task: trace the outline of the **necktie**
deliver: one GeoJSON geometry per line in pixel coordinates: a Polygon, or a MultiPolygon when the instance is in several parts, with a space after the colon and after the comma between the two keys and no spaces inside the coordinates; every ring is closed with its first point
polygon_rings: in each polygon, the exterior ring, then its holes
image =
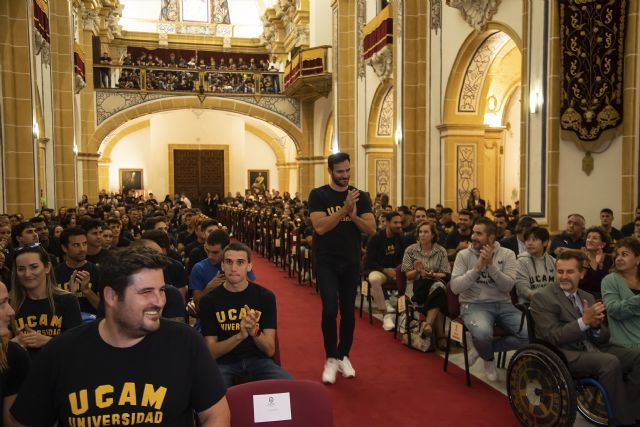
{"type": "MultiPolygon", "coordinates": [[[[589,339],[586,332],[582,332],[583,339],[582,342],[585,348],[589,352],[597,352],[598,350],[597,348],[589,339]]],[[[578,304],[577,297],[578,299],[577,293],[568,296],[568,298],[572,303],[576,311],[577,317],[583,317],[583,312],[580,305],[578,304]]]]}

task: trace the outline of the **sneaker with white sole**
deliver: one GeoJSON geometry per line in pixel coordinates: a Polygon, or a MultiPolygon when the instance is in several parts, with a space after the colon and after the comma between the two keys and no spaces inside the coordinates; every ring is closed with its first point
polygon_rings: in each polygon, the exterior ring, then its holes
{"type": "Polygon", "coordinates": [[[484,368],[486,376],[489,381],[496,381],[497,379],[497,372],[495,363],[494,359],[489,361],[484,361],[484,368]]]}
{"type": "Polygon", "coordinates": [[[396,311],[395,306],[391,304],[388,300],[385,301],[386,311],[388,313],[395,313],[396,311]]]}
{"type": "Polygon", "coordinates": [[[322,375],[322,382],[326,384],[334,384],[336,379],[336,375],[338,371],[339,367],[339,361],[335,358],[327,358],[322,375]]]}
{"type": "Polygon", "coordinates": [[[355,370],[347,356],[345,356],[342,360],[338,360],[338,370],[342,375],[343,377],[348,378],[354,378],[356,374],[355,370]]]}
{"type": "Polygon", "coordinates": [[[394,329],[395,327],[395,314],[385,314],[383,318],[383,329],[386,331],[390,331],[394,329]]]}

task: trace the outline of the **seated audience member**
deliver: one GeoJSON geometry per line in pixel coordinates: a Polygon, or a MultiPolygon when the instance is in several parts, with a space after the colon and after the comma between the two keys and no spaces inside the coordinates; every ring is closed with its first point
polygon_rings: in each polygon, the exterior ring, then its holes
{"type": "Polygon", "coordinates": [[[198,262],[206,259],[207,255],[204,249],[204,244],[209,234],[218,229],[218,223],[216,220],[206,217],[203,215],[196,228],[197,240],[191,243],[185,247],[185,253],[187,256],[187,261],[185,261],[189,269],[198,262]]]}
{"type": "Polygon", "coordinates": [[[575,249],[580,250],[585,246],[585,242],[583,234],[585,227],[585,220],[583,216],[579,214],[570,214],[568,218],[566,230],[562,233],[554,237],[551,241],[550,254],[556,258],[563,250],[570,249],[575,249]]]}
{"type": "Polygon", "coordinates": [[[516,268],[516,279],[515,284],[519,302],[526,304],[530,303],[531,296],[539,290],[547,286],[555,283],[555,259],[546,252],[549,242],[550,237],[549,233],[545,228],[539,227],[534,227],[527,230],[524,235],[526,246],[526,251],[520,254],[517,259],[516,268]]]}
{"type": "MultiPolygon", "coordinates": [[[[223,252],[224,248],[230,243],[229,234],[223,230],[216,230],[209,235],[205,243],[205,250],[207,253],[207,259],[201,261],[193,267],[189,280],[189,288],[192,292],[194,302],[198,308],[200,298],[213,290],[223,283],[225,279],[223,270],[221,265],[223,252]]],[[[248,276],[248,281],[255,281],[255,276],[253,271],[249,269],[248,276]]]]}
{"type": "MultiPolygon", "coordinates": [[[[9,411],[28,372],[30,363],[29,357],[26,351],[18,344],[12,341],[4,341],[0,345],[0,409],[1,417],[0,424],[7,427],[17,425],[12,422],[9,411]]],[[[11,326],[12,318],[15,313],[9,302],[9,294],[5,283],[0,281],[0,337],[7,337],[11,335],[11,326]]]]}
{"type": "MultiPolygon", "coordinates": [[[[173,285],[167,280],[167,270],[171,267],[168,264],[163,270],[165,289],[166,302],[162,311],[162,317],[174,320],[181,322],[185,322],[186,318],[186,306],[183,292],[173,285]]],[[[158,233],[152,237],[163,234],[161,231],[145,231],[141,239],[136,241],[132,242],[131,247],[145,247],[150,249],[159,254],[166,256],[166,251],[153,239],[149,238],[149,234],[154,233],[158,233]]],[[[166,257],[168,262],[172,262],[171,258],[166,257]]]]}
{"type": "Polygon", "coordinates": [[[4,283],[11,283],[11,269],[7,266],[6,261],[6,255],[4,251],[0,251],[0,281],[4,283]]]}
{"type": "MultiPolygon", "coordinates": [[[[437,219],[437,215],[434,209],[429,209],[426,213],[426,220],[434,225],[437,233],[438,238],[437,243],[442,246],[446,245],[447,233],[440,226],[440,224],[437,219]]],[[[416,224],[418,223],[416,220],[416,224]]],[[[415,237],[415,232],[414,235],[415,237]]]]}
{"type": "MultiPolygon", "coordinates": [[[[508,222],[506,214],[504,211],[498,210],[494,214],[494,222],[496,225],[497,231],[496,240],[500,242],[504,239],[510,236],[510,232],[508,229],[508,222]]],[[[502,242],[501,245],[502,247],[502,242]]]]}
{"type": "Polygon", "coordinates": [[[441,216],[439,220],[440,226],[447,234],[451,233],[456,227],[456,223],[452,219],[453,210],[447,207],[443,207],[441,211],[441,216]]]}
{"type": "Polygon", "coordinates": [[[396,211],[386,214],[387,227],[371,236],[367,244],[365,270],[368,274],[368,280],[371,286],[371,292],[376,307],[384,313],[383,320],[383,328],[388,331],[393,330],[395,326],[394,319],[395,308],[389,301],[389,292],[383,287],[395,288],[396,268],[401,263],[403,252],[402,216],[396,211]]]}
{"type": "MultiPolygon", "coordinates": [[[[151,240],[159,246],[163,255],[167,255],[169,259],[169,264],[163,271],[165,283],[173,286],[178,289],[183,299],[186,300],[187,294],[187,275],[183,264],[179,261],[169,256],[171,249],[171,245],[169,237],[165,232],[158,230],[143,231],[142,239],[151,240]]],[[[152,249],[156,249],[154,246],[152,249]]]]}
{"type": "Polygon", "coordinates": [[[640,349],[640,241],[632,237],[620,239],[616,248],[615,271],[606,276],[602,282],[602,296],[607,314],[608,325],[611,335],[609,343],[619,346],[630,348],[640,349]]]}
{"type": "Polygon", "coordinates": [[[247,279],[252,267],[251,260],[251,250],[243,243],[231,243],[224,250],[222,255],[225,278],[224,283],[200,299],[200,317],[202,324],[202,332],[209,349],[216,359],[226,387],[233,385],[234,377],[241,376],[249,376],[251,380],[282,379],[292,379],[291,375],[275,363],[272,358],[276,349],[276,338],[277,320],[275,295],[270,291],[247,279]]]}
{"type": "MultiPolygon", "coordinates": [[[[635,213],[634,220],[622,226],[620,230],[623,237],[626,237],[631,236],[636,234],[635,229],[635,223],[640,220],[640,206],[639,206],[635,208],[635,213]]],[[[637,235],[636,238],[638,238],[637,235]]]]}
{"type": "Polygon", "coordinates": [[[112,246],[113,242],[113,232],[110,227],[106,227],[103,231],[102,238],[102,244],[103,250],[109,250],[113,248],[112,246]]]}
{"type": "Polygon", "coordinates": [[[600,212],[600,216],[601,226],[604,231],[610,236],[610,243],[607,248],[607,252],[613,252],[616,246],[616,242],[623,237],[621,231],[613,227],[613,222],[614,218],[613,211],[609,208],[603,208],[600,212]]]}
{"type": "Polygon", "coordinates": [[[57,286],[69,292],[77,297],[80,307],[81,312],[91,314],[95,318],[100,302],[100,288],[99,273],[97,267],[92,263],[87,260],[87,239],[85,231],[79,228],[69,228],[62,233],[60,242],[64,256],[64,261],[54,268],[55,277],[57,282],[57,286]]]}
{"type": "Polygon", "coordinates": [[[26,246],[39,242],[39,238],[35,228],[33,224],[29,222],[21,222],[12,227],[11,232],[12,246],[14,248],[26,246]]]}
{"type": "Polygon", "coordinates": [[[414,215],[410,208],[406,206],[398,206],[397,212],[401,215],[402,223],[402,230],[404,234],[409,233],[415,230],[414,215]]]}
{"type": "Polygon", "coordinates": [[[81,221],[80,226],[86,233],[87,237],[87,260],[93,263],[97,266],[100,266],[104,261],[108,255],[108,250],[103,249],[102,232],[104,226],[102,221],[92,218],[86,218],[81,221]]]}
{"type": "Polygon", "coordinates": [[[447,237],[445,246],[447,250],[449,260],[451,261],[455,260],[457,253],[469,247],[469,242],[471,242],[472,230],[472,213],[467,210],[461,210],[458,214],[459,217],[457,226],[447,237]]]}
{"type": "Polygon", "coordinates": [[[50,232],[46,222],[43,216],[37,216],[28,221],[33,225],[38,236],[38,240],[46,251],[50,254],[52,261],[56,264],[62,260],[62,255],[59,240],[53,236],[50,236],[50,232]]]}
{"type": "Polygon", "coordinates": [[[468,360],[471,367],[480,356],[484,361],[484,369],[488,379],[493,382],[498,378],[494,361],[494,353],[516,349],[528,343],[526,327],[521,328],[521,312],[512,304],[510,293],[515,283],[516,273],[516,258],[512,251],[502,247],[495,241],[496,231],[495,225],[490,219],[480,218],[473,227],[472,242],[470,247],[459,252],[456,257],[452,273],[451,291],[459,296],[461,315],[464,323],[471,335],[474,347],[469,351],[468,360]],[[498,325],[507,331],[508,335],[495,339],[493,335],[494,325],[498,325]]]}
{"type": "Polygon", "coordinates": [[[122,221],[115,217],[110,217],[105,222],[106,226],[103,231],[109,228],[112,232],[112,242],[110,247],[125,247],[129,245],[133,241],[126,237],[125,233],[122,232],[123,228],[122,221]]]}
{"type": "Polygon", "coordinates": [[[576,377],[596,377],[605,388],[612,404],[616,425],[633,425],[640,417],[640,408],[637,404],[640,400],[640,350],[625,348],[609,343],[609,330],[604,322],[605,308],[603,302],[597,302],[592,295],[578,288],[580,280],[584,273],[585,254],[581,251],[566,249],[559,254],[556,263],[557,285],[548,286],[533,295],[531,302],[531,311],[535,324],[536,337],[558,348],[565,357],[569,371],[576,377]]]}
{"type": "Polygon", "coordinates": [[[466,209],[470,211],[471,211],[477,206],[479,206],[486,207],[486,203],[484,199],[480,198],[480,192],[478,188],[473,188],[467,201],[467,204],[466,209]]]}
{"type": "Polygon", "coordinates": [[[185,325],[162,319],[160,313],[165,304],[164,283],[162,273],[166,258],[146,248],[124,248],[114,251],[102,268],[104,275],[103,300],[105,315],[101,320],[80,326],[52,341],[35,360],[10,412],[20,424],[31,426],[66,426],[140,425],[192,426],[196,416],[200,426],[229,426],[229,412],[223,384],[215,362],[208,351],[202,337],[185,325]]]}
{"type": "Polygon", "coordinates": [[[525,233],[537,225],[536,220],[528,216],[521,216],[518,220],[515,226],[515,235],[503,239],[499,242],[502,247],[512,250],[516,256],[527,252],[525,233]]]}
{"type": "Polygon", "coordinates": [[[447,311],[447,304],[445,284],[449,281],[451,274],[446,250],[437,243],[437,229],[434,223],[422,220],[417,227],[417,242],[407,247],[402,260],[402,271],[406,273],[407,280],[413,280],[413,293],[412,300],[421,306],[421,311],[426,317],[425,333],[430,335],[434,329],[438,340],[438,346],[442,348],[444,344],[444,316],[447,311]]]}
{"type": "Polygon", "coordinates": [[[584,251],[587,257],[587,262],[585,266],[585,273],[579,284],[580,289],[584,290],[590,293],[597,299],[601,299],[601,281],[609,273],[613,266],[613,257],[606,252],[610,241],[609,234],[600,227],[590,227],[586,232],[586,241],[584,251]]]}
{"type": "Polygon", "coordinates": [[[15,248],[15,257],[12,275],[12,281],[10,297],[11,304],[16,313],[14,323],[16,334],[13,340],[28,350],[31,359],[35,357],[41,348],[48,344],[51,339],[80,324],[81,320],[80,310],[77,298],[72,294],[57,287],[55,281],[51,262],[47,252],[39,244],[15,248]]]}

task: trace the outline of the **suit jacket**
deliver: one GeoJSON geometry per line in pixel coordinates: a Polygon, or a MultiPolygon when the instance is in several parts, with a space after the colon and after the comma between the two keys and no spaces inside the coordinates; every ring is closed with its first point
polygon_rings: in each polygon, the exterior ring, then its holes
{"type": "Polygon", "coordinates": [[[517,255],[515,256],[519,255],[519,247],[517,237],[515,234],[511,236],[500,240],[500,246],[511,250],[517,255]]]}
{"type": "MultiPolygon", "coordinates": [[[[567,362],[572,362],[579,357],[579,352],[586,351],[583,342],[585,338],[589,340],[597,346],[608,343],[609,337],[609,331],[603,323],[600,329],[600,333],[596,336],[590,328],[584,334],[580,329],[578,321],[579,315],[574,306],[557,283],[541,289],[534,293],[531,302],[531,311],[535,324],[536,337],[545,341],[561,349],[567,358],[567,362]]],[[[582,301],[587,300],[590,306],[595,303],[594,296],[578,288],[577,294],[582,301]]]]}

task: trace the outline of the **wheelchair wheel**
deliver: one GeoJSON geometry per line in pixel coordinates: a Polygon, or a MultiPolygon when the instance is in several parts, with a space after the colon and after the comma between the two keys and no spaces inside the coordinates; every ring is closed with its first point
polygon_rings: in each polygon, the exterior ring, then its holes
{"type": "Polygon", "coordinates": [[[568,427],[573,425],[576,417],[576,392],[574,382],[563,360],[554,352],[546,346],[539,344],[532,344],[517,351],[512,357],[507,370],[507,391],[511,407],[514,414],[523,426],[541,426],[568,427]]]}
{"type": "Polygon", "coordinates": [[[600,390],[595,385],[576,383],[577,397],[577,409],[583,417],[593,424],[605,426],[609,425],[608,418],[608,414],[605,400],[600,390]]]}

